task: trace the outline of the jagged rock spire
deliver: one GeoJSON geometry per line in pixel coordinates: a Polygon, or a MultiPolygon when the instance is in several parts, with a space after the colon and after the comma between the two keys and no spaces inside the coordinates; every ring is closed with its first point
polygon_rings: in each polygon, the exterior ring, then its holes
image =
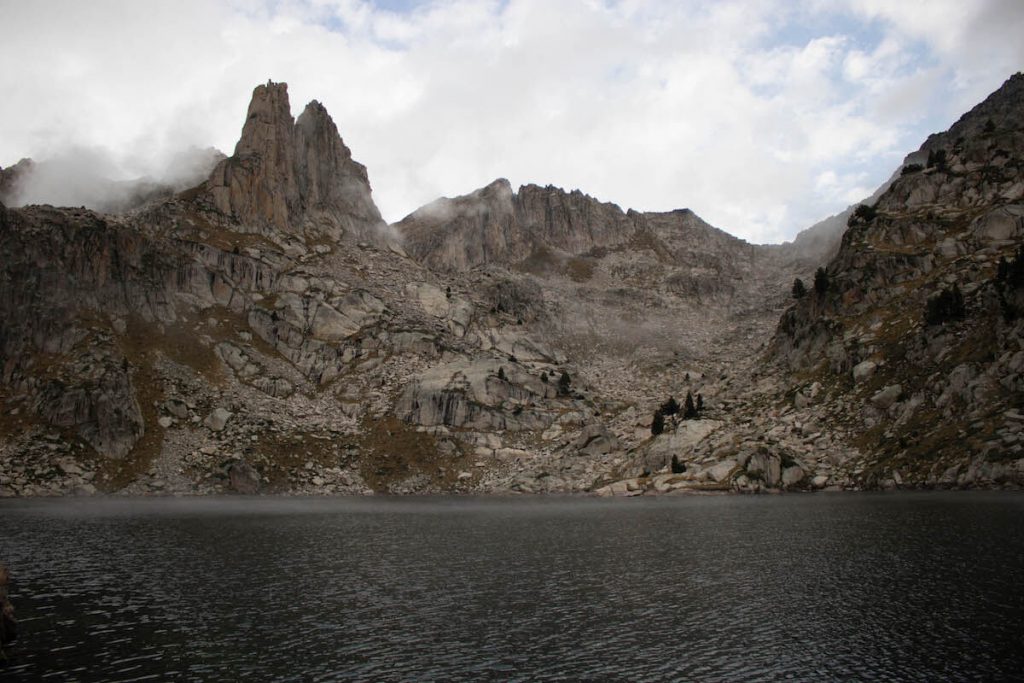
{"type": "Polygon", "coordinates": [[[364,237],[384,227],[384,223],[373,201],[365,167],[354,160],[324,106],[316,101],[310,102],[296,121],[291,115],[286,83],[269,82],[254,89],[244,126],[233,156],[218,164],[207,183],[210,197],[218,210],[253,228],[277,230],[293,234],[322,233],[337,238],[345,231],[364,237]]]}

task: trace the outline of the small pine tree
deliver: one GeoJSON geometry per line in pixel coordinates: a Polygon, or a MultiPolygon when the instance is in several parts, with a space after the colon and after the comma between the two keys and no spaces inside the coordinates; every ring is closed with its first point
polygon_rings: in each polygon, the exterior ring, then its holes
{"type": "Polygon", "coordinates": [[[692,393],[693,392],[688,391],[684,404],[683,411],[683,419],[689,420],[697,418],[697,411],[692,393]]]}
{"type": "Polygon", "coordinates": [[[570,391],[571,381],[569,374],[565,371],[563,371],[558,382],[558,393],[563,396],[568,395],[570,391]]]}
{"type": "Polygon", "coordinates": [[[680,406],[674,397],[670,397],[660,408],[660,412],[665,416],[669,416],[678,414],[680,410],[680,406]]]}
{"type": "Polygon", "coordinates": [[[548,374],[545,370],[540,377],[540,378],[543,383],[548,383],[548,378],[549,380],[548,374]]]}
{"type": "Polygon", "coordinates": [[[1001,284],[1006,282],[1009,278],[1010,268],[1009,262],[1004,257],[1000,257],[997,267],[996,281],[1001,284]]]}
{"type": "Polygon", "coordinates": [[[925,320],[928,325],[940,325],[955,320],[963,319],[966,313],[963,295],[955,283],[951,289],[945,289],[937,295],[930,298],[927,302],[925,314],[925,320]]]}
{"type": "Polygon", "coordinates": [[[664,416],[659,409],[654,413],[651,425],[651,433],[655,436],[662,434],[664,432],[665,424],[664,416]]]}
{"type": "Polygon", "coordinates": [[[1001,286],[1008,286],[1011,288],[1019,288],[1024,286],[1024,245],[1017,248],[1016,256],[1009,261],[1001,257],[997,271],[997,283],[1001,286]]]}
{"type": "Polygon", "coordinates": [[[679,460],[678,455],[673,454],[671,462],[671,472],[674,474],[680,474],[686,472],[686,465],[679,460]]]}
{"type": "Polygon", "coordinates": [[[696,411],[698,415],[703,412],[704,406],[702,395],[698,392],[696,399],[696,411]]]}
{"type": "Polygon", "coordinates": [[[497,375],[498,379],[504,381],[506,380],[506,375],[503,367],[499,367],[499,369],[497,375]]]}
{"type": "Polygon", "coordinates": [[[828,291],[830,284],[829,277],[826,271],[823,267],[819,267],[816,272],[814,278],[814,286],[815,292],[821,295],[828,291]]]}
{"type": "Polygon", "coordinates": [[[984,133],[991,133],[995,132],[996,128],[994,121],[991,118],[986,121],[983,130],[984,133]]]}
{"type": "Polygon", "coordinates": [[[874,220],[877,215],[877,210],[873,205],[861,204],[856,207],[853,214],[853,218],[860,219],[867,223],[869,223],[874,220]]]}
{"type": "Polygon", "coordinates": [[[805,286],[803,282],[800,278],[795,278],[792,288],[792,297],[795,299],[800,299],[805,296],[807,291],[805,286]]]}
{"type": "Polygon", "coordinates": [[[930,150],[927,161],[927,168],[936,168],[941,171],[946,170],[947,156],[946,149],[939,149],[937,150],[930,150]]]}

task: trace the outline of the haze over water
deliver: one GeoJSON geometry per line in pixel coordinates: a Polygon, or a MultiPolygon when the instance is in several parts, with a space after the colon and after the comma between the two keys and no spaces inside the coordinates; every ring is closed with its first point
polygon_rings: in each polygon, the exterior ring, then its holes
{"type": "Polygon", "coordinates": [[[0,676],[6,680],[242,680],[722,680],[807,679],[1006,680],[1024,672],[1024,496],[996,493],[679,497],[614,500],[550,498],[490,499],[218,499],[24,500],[0,502],[0,556],[12,569],[21,636],[0,676]]]}

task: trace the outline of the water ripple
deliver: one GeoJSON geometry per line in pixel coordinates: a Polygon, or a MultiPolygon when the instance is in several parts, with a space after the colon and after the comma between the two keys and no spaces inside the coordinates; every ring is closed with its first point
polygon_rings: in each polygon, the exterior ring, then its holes
{"type": "Polygon", "coordinates": [[[485,500],[448,498],[376,501],[248,499],[169,501],[3,501],[0,553],[15,573],[14,595],[24,635],[0,675],[5,680],[149,680],[416,681],[917,680],[1013,680],[1024,670],[1024,497],[1009,494],[951,494],[736,497],[613,501],[548,499],[485,500]]]}

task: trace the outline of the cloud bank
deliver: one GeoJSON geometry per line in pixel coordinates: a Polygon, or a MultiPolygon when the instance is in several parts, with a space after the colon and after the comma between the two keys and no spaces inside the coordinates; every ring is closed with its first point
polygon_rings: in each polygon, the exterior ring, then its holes
{"type": "Polygon", "coordinates": [[[779,241],[870,193],[927,134],[944,128],[1024,65],[1024,4],[1013,0],[886,2],[880,0],[667,2],[575,0],[535,0],[422,2],[335,0],[292,2],[6,2],[0,38],[0,164],[65,155],[69,149],[95,150],[107,176],[165,178],[175,155],[190,147],[233,150],[252,88],[269,78],[288,82],[295,112],[314,97],[326,105],[356,159],[368,166],[376,202],[390,222],[439,196],[466,193],[499,177],[572,188],[639,210],[692,209],[713,224],[755,242],[779,241]]]}

